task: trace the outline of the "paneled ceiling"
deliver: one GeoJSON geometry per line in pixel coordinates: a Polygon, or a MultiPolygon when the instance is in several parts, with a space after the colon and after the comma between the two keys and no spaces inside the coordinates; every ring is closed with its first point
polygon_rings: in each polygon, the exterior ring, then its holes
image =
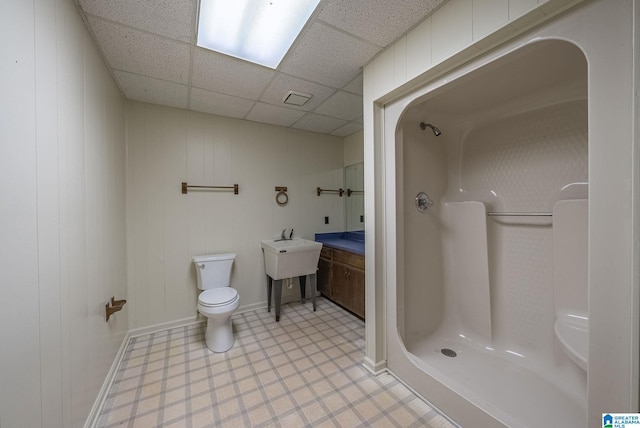
{"type": "Polygon", "coordinates": [[[129,99],[328,134],[345,137],[362,129],[362,67],[386,47],[397,40],[447,0],[322,0],[291,49],[276,70],[261,66],[201,48],[196,46],[198,0],[74,0],[123,94],[129,99]],[[281,101],[289,90],[312,94],[312,98],[303,106],[285,104],[281,101]]]}

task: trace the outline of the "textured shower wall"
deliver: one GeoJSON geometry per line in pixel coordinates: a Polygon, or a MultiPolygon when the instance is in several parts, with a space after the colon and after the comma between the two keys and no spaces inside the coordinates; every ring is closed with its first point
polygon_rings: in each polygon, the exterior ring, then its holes
{"type": "Polygon", "coordinates": [[[398,185],[399,201],[403,211],[403,222],[397,226],[404,228],[402,235],[405,243],[398,248],[404,253],[398,255],[398,261],[404,265],[397,270],[405,279],[398,281],[398,301],[403,306],[398,308],[400,331],[406,343],[411,343],[416,339],[429,334],[437,328],[442,319],[444,298],[441,242],[440,201],[447,188],[447,155],[446,148],[452,141],[452,133],[443,134],[436,138],[429,130],[423,131],[417,126],[418,120],[408,118],[403,129],[403,142],[397,148],[402,151],[403,167],[403,184],[398,185]],[[420,192],[426,192],[435,203],[433,207],[424,212],[419,212],[415,205],[415,197],[420,192]]]}
{"type": "MultiPolygon", "coordinates": [[[[563,198],[562,189],[569,184],[588,182],[587,159],[587,101],[574,101],[555,105],[501,119],[471,131],[464,140],[460,164],[460,184],[450,187],[449,192],[456,192],[463,188],[467,199],[482,201],[487,205],[487,211],[514,212],[551,212],[555,202],[563,198]]],[[[552,222],[551,217],[488,217],[488,246],[494,343],[507,344],[514,350],[529,354],[533,353],[549,360],[553,357],[554,289],[553,285],[552,222]]]]}

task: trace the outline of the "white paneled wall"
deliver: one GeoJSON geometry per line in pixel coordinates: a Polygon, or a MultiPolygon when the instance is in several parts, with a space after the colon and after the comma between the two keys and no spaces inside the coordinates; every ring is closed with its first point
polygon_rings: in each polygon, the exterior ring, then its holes
{"type": "Polygon", "coordinates": [[[358,131],[344,139],[344,166],[352,165],[358,163],[363,162],[364,158],[364,135],[363,131],[358,131]]]}
{"type": "Polygon", "coordinates": [[[365,99],[375,100],[386,95],[417,76],[430,70],[437,71],[441,68],[448,67],[445,63],[452,59],[457,63],[469,56],[458,55],[467,50],[469,55],[478,54],[480,50],[492,47],[500,40],[504,40],[529,27],[583,0],[450,0],[405,36],[390,46],[368,65],[365,72],[366,81],[364,87],[365,99]]]}
{"type": "MultiPolygon", "coordinates": [[[[237,256],[232,275],[232,284],[239,292],[241,309],[266,305],[266,279],[260,241],[278,236],[283,228],[295,228],[295,236],[313,239],[314,233],[344,230],[343,198],[329,194],[317,196],[316,187],[335,189],[343,187],[343,140],[336,137],[130,101],[127,112],[128,165],[127,169],[128,295],[132,304],[131,328],[144,327],[196,316],[197,293],[195,273],[191,260],[194,255],[235,252],[237,256]],[[239,196],[227,191],[191,191],[186,195],[181,194],[182,181],[195,185],[228,186],[239,183],[239,196]],[[275,203],[275,186],[288,186],[289,204],[281,208],[275,203]],[[324,216],[329,216],[329,225],[324,224],[324,216]]],[[[296,297],[299,293],[297,286],[284,299],[296,297]]]]}
{"type": "Polygon", "coordinates": [[[1,99],[0,106],[0,228],[0,300],[3,304],[0,321],[0,426],[5,427],[78,427],[84,423],[128,328],[127,307],[107,324],[104,319],[104,305],[111,296],[123,297],[125,293],[125,104],[106,69],[72,2],[67,0],[4,1],[0,7],[1,99]]]}

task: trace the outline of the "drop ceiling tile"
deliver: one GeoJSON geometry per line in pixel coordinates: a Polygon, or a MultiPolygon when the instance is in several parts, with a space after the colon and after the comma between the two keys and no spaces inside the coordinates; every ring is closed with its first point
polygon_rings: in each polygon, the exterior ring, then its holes
{"type": "Polygon", "coordinates": [[[308,113],[291,127],[319,133],[329,133],[345,125],[347,121],[332,117],[324,116],[313,113],[308,113]]]}
{"type": "Polygon", "coordinates": [[[301,106],[290,105],[286,107],[306,111],[311,111],[330,97],[337,89],[332,88],[284,74],[280,73],[275,78],[270,84],[267,89],[261,97],[260,101],[279,106],[283,106],[282,99],[289,90],[292,90],[313,95],[311,99],[301,106]]]}
{"type": "Polygon", "coordinates": [[[363,129],[363,124],[355,122],[350,122],[345,125],[337,129],[330,134],[332,135],[345,138],[346,137],[354,133],[363,129]]]}
{"type": "Polygon", "coordinates": [[[114,70],[114,74],[120,86],[128,99],[150,103],[182,108],[187,108],[188,86],[130,73],[118,70],[114,70]]]}
{"type": "Polygon", "coordinates": [[[381,50],[377,47],[320,23],[316,22],[307,31],[302,34],[300,39],[285,58],[281,66],[283,72],[297,76],[304,76],[305,79],[336,88],[341,88],[355,78],[361,69],[362,65],[366,63],[381,50]]]}
{"type": "Polygon", "coordinates": [[[362,96],[349,93],[342,91],[338,91],[326,101],[317,108],[315,112],[322,115],[334,117],[350,121],[355,119],[363,115],[363,100],[362,96]]]}
{"type": "Polygon", "coordinates": [[[244,118],[246,119],[258,122],[269,123],[286,127],[290,126],[306,114],[304,112],[287,108],[279,107],[263,103],[256,103],[256,104],[249,114],[244,118]]]}
{"type": "MultiPolygon", "coordinates": [[[[313,17],[278,69],[273,70],[194,46],[195,40],[198,0],[73,0],[89,29],[93,34],[105,60],[126,96],[143,101],[181,107],[187,103],[187,108],[233,117],[241,117],[248,110],[246,118],[257,121],[343,135],[363,122],[361,113],[353,120],[356,101],[363,93],[362,67],[381,51],[383,45],[397,40],[445,0],[408,0],[399,2],[382,0],[323,0],[321,8],[313,17]],[[282,106],[281,97],[289,90],[314,94],[305,106],[282,106]]],[[[457,0],[453,3],[470,4],[472,0],[457,0]]],[[[495,2],[505,0],[481,0],[495,2]]]]}
{"type": "Polygon", "coordinates": [[[190,51],[190,45],[174,41],[97,18],[87,17],[97,39],[105,54],[107,61],[112,68],[133,73],[184,84],[187,83],[188,78],[190,51]]]}
{"type": "Polygon", "coordinates": [[[190,44],[195,27],[195,14],[196,2],[192,0],[161,0],[147,1],[113,0],[108,1],[100,0],[80,0],[79,4],[86,14],[97,16],[129,26],[190,44]]]}
{"type": "Polygon", "coordinates": [[[221,116],[237,118],[244,118],[251,109],[255,102],[250,100],[244,99],[192,87],[190,99],[190,109],[202,112],[209,113],[221,116]]]}
{"type": "Polygon", "coordinates": [[[244,98],[256,100],[276,74],[273,70],[225,55],[200,48],[195,48],[192,76],[192,85],[199,88],[244,98]]]}
{"type": "Polygon", "coordinates": [[[356,94],[363,95],[363,74],[361,71],[356,78],[355,78],[350,82],[342,88],[344,90],[348,92],[351,92],[356,94]]]}
{"type": "Polygon", "coordinates": [[[388,0],[354,0],[344,1],[335,0],[327,2],[318,18],[345,31],[376,44],[381,47],[385,47],[396,40],[430,13],[446,0],[404,0],[400,2],[392,2],[393,8],[388,0]]]}

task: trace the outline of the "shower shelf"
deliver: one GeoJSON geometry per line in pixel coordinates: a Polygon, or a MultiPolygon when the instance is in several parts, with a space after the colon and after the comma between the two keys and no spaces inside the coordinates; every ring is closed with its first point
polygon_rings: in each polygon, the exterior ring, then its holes
{"type": "Polygon", "coordinates": [[[589,340],[588,319],[587,317],[567,315],[561,315],[556,320],[554,327],[554,331],[562,349],[567,356],[577,365],[586,372],[588,365],[588,348],[589,340]]]}

